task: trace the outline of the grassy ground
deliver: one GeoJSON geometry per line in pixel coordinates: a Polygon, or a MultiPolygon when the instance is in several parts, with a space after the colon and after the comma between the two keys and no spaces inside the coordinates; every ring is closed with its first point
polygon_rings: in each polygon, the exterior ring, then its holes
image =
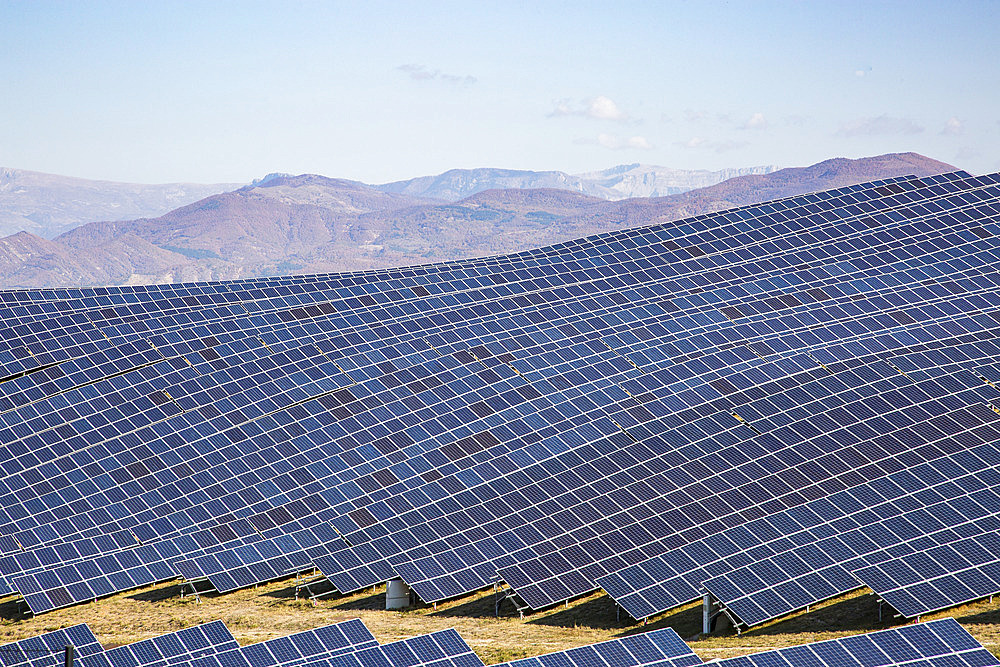
{"type": "MultiPolygon", "coordinates": [[[[860,591],[737,635],[731,632],[701,637],[701,604],[692,604],[652,619],[646,627],[624,618],[617,622],[614,603],[601,593],[519,619],[508,601],[503,606],[500,619],[494,617],[494,593],[478,593],[434,607],[424,606],[396,613],[384,610],[384,589],[320,600],[316,606],[304,600],[295,600],[292,582],[285,581],[224,595],[204,595],[200,604],[194,598],[180,598],[178,586],[168,583],[31,618],[23,614],[19,604],[9,597],[0,604],[0,644],[83,622],[87,622],[105,647],[129,643],[204,622],[222,619],[243,645],[352,618],[361,618],[381,643],[454,627],[488,664],[560,650],[661,627],[673,627],[704,660],[720,658],[880,629],[903,623],[903,619],[888,619],[880,624],[875,598],[860,591]]],[[[1000,656],[1000,600],[995,604],[983,601],[926,617],[954,616],[993,653],[1000,656]]]]}

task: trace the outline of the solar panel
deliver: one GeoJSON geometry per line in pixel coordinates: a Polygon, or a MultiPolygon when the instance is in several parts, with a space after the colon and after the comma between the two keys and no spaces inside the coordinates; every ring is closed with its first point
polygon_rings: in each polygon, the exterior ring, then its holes
{"type": "MultiPolygon", "coordinates": [[[[905,617],[918,617],[923,614],[959,605],[1000,592],[1000,561],[997,557],[997,548],[1000,544],[1000,519],[993,515],[992,530],[985,531],[976,526],[968,526],[966,532],[978,532],[948,543],[931,545],[922,550],[900,555],[884,552],[870,564],[852,572],[855,576],[905,617]]],[[[997,502],[997,497],[990,497],[993,502],[997,502]]]]}
{"type": "Polygon", "coordinates": [[[239,649],[239,643],[222,621],[215,621],[113,648],[106,651],[88,656],[80,656],[79,663],[88,667],[165,667],[232,650],[239,649]]]}
{"type": "MultiPolygon", "coordinates": [[[[743,566],[704,582],[705,587],[724,603],[731,612],[748,625],[759,623],[859,587],[864,583],[857,573],[871,564],[892,561],[903,552],[912,553],[932,547],[947,548],[970,533],[995,529],[1000,523],[997,511],[999,496],[993,487],[1000,478],[1000,453],[992,442],[956,453],[940,461],[926,463],[888,478],[899,491],[884,502],[863,506],[853,503],[852,512],[827,515],[826,520],[837,526],[838,532],[822,520],[790,537],[794,540],[794,548],[743,566]],[[923,481],[921,485],[913,484],[914,477],[923,481]]],[[[844,505],[835,495],[831,500],[844,505]]],[[[986,591],[972,599],[990,594],[986,591]]]]}
{"type": "MultiPolygon", "coordinates": [[[[97,655],[90,666],[113,667],[231,667],[242,665],[248,667],[295,667],[300,665],[327,664],[331,659],[365,649],[377,647],[378,643],[360,620],[355,619],[257,643],[241,646],[233,640],[218,637],[213,641],[195,637],[183,631],[106,651],[106,658],[97,655]]],[[[208,630],[204,635],[211,636],[214,623],[202,627],[208,630]]],[[[224,634],[231,636],[223,625],[224,634]]]]}
{"type": "MultiPolygon", "coordinates": [[[[762,520],[728,530],[716,539],[632,567],[601,580],[601,584],[630,612],[642,616],[659,607],[675,605],[677,600],[693,599],[707,580],[712,591],[727,602],[746,623],[761,622],[861,585],[841,566],[876,546],[869,540],[859,539],[868,526],[881,543],[888,532],[879,532],[880,519],[891,522],[893,517],[921,502],[930,503],[944,499],[936,489],[953,496],[952,478],[940,475],[962,470],[962,465],[968,465],[966,454],[996,461],[998,453],[993,443],[998,432],[995,425],[984,425],[967,432],[982,445],[964,440],[965,447],[936,462],[925,462],[915,468],[894,473],[876,487],[868,486],[836,493],[803,506],[801,511],[787,511],[781,520],[762,520]],[[804,599],[793,593],[785,593],[784,581],[809,590],[812,596],[804,599]],[[735,540],[740,549],[723,548],[735,540]]],[[[969,480],[990,479],[991,468],[980,462],[975,474],[964,473],[969,480]]],[[[987,419],[990,413],[981,408],[980,413],[987,419]]],[[[954,517],[945,522],[956,526],[954,517]]]]}
{"type": "MultiPolygon", "coordinates": [[[[298,633],[284,637],[245,646],[239,649],[249,664],[255,667],[294,667],[298,665],[313,664],[358,651],[375,648],[379,645],[376,639],[359,619],[351,620],[298,633]]],[[[219,655],[220,664],[228,664],[229,655],[219,655]]]]}

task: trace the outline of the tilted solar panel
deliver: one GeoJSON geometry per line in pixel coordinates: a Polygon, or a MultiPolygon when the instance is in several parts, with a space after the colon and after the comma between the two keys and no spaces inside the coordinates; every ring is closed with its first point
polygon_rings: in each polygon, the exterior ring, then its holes
{"type": "Polygon", "coordinates": [[[164,667],[239,648],[239,643],[222,621],[214,621],[148,639],[116,647],[103,652],[78,658],[80,663],[86,667],[164,667]]]}
{"type": "MultiPolygon", "coordinates": [[[[853,571],[855,576],[905,617],[914,617],[1000,593],[1000,521],[995,513],[990,531],[975,525],[967,525],[963,537],[943,544],[929,545],[922,550],[904,554],[881,553],[868,565],[853,571]]],[[[996,494],[990,494],[994,509],[999,501],[996,494]]]]}
{"type": "MultiPolygon", "coordinates": [[[[298,665],[312,664],[330,659],[337,656],[377,647],[379,643],[359,619],[355,619],[241,647],[239,651],[249,664],[255,667],[294,667],[298,665]]],[[[227,655],[220,655],[220,664],[228,664],[227,655]]]]}

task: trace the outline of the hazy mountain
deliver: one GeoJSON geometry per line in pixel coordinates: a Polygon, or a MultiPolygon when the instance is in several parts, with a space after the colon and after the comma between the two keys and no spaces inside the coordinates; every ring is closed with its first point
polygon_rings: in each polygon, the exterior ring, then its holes
{"type": "MultiPolygon", "coordinates": [[[[235,190],[244,184],[202,184],[180,183],[149,185],[90,180],[0,167],[0,237],[24,230],[48,240],[88,222],[130,220],[156,217],[214,194],[235,190]]],[[[715,172],[674,170],[669,168],[635,164],[623,165],[599,172],[572,175],[557,171],[523,171],[486,168],[448,171],[442,174],[373,186],[381,192],[455,201],[485,190],[554,188],[579,192],[606,200],[674,194],[716,183],[734,176],[772,172],[775,167],[756,167],[715,172]]],[[[261,186],[291,176],[287,174],[271,174],[250,184],[261,186]]]]}
{"type": "Polygon", "coordinates": [[[591,181],[559,171],[534,171],[491,168],[473,169],[454,169],[435,176],[427,176],[373,186],[383,192],[408,194],[452,201],[456,201],[483,191],[497,189],[560,189],[579,192],[604,199],[620,199],[614,190],[591,181]]]}
{"type": "Polygon", "coordinates": [[[485,190],[500,189],[563,189],[582,193],[607,200],[618,200],[635,197],[652,197],[677,194],[697,188],[710,186],[733,177],[756,174],[766,174],[777,170],[773,165],[716,171],[696,170],[689,171],[635,163],[617,166],[602,171],[572,175],[558,171],[531,171],[488,168],[470,169],[454,169],[435,176],[428,176],[374,186],[383,192],[400,193],[456,201],[485,190]]]}
{"type": "Polygon", "coordinates": [[[387,214],[400,208],[425,205],[428,200],[408,196],[383,193],[356,182],[313,175],[290,177],[282,175],[263,180],[262,184],[214,195],[154,219],[92,223],[74,229],[56,238],[53,242],[75,251],[74,256],[85,257],[92,253],[100,253],[124,236],[136,237],[167,253],[141,266],[117,263],[110,265],[106,276],[81,270],[79,284],[142,282],[177,282],[194,279],[225,279],[245,276],[296,272],[315,265],[317,270],[335,270],[336,265],[314,261],[313,256],[319,248],[358,247],[360,238],[355,228],[361,215],[376,213],[387,214]]]}
{"type": "Polygon", "coordinates": [[[587,234],[616,229],[654,224],[805,193],[841,187],[869,181],[907,175],[924,176],[954,171],[957,167],[914,153],[899,153],[859,159],[834,158],[807,167],[782,169],[768,174],[740,176],[711,186],[661,198],[639,198],[607,203],[601,207],[575,217],[573,223],[587,234]]]}
{"type": "Polygon", "coordinates": [[[714,171],[702,170],[683,170],[636,163],[628,165],[621,165],[601,171],[574,175],[588,183],[598,185],[612,193],[604,198],[614,200],[639,197],[659,197],[682,193],[691,190],[710,186],[732,178],[750,175],[764,175],[775,171],[779,168],[772,165],[714,171]]]}
{"type": "Polygon", "coordinates": [[[391,193],[356,182],[311,175],[293,176],[275,175],[255,185],[209,197],[156,218],[86,224],[49,241],[24,232],[0,240],[0,286],[46,286],[170,282],[243,277],[282,273],[305,273],[389,267],[517,251],[605,231],[669,221],[716,210],[882,178],[911,174],[920,176],[955,170],[952,166],[910,152],[856,160],[836,159],[805,167],[734,178],[712,186],[670,196],[612,201],[562,189],[508,189],[483,191],[455,202],[436,201],[401,193],[391,193]]]}
{"type": "Polygon", "coordinates": [[[0,167],[0,234],[5,235],[24,230],[45,238],[52,238],[83,223],[106,220],[122,220],[162,215],[176,208],[213,194],[237,188],[244,184],[200,184],[178,183],[150,185],[91,180],[0,167]]]}

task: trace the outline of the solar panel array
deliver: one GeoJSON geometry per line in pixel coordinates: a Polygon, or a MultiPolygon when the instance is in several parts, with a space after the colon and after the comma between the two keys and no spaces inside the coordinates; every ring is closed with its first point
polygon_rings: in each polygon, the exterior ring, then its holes
{"type": "Polygon", "coordinates": [[[33,612],[40,613],[179,576],[223,592],[318,568],[341,593],[401,577],[426,602],[445,600],[504,581],[536,610],[603,587],[632,617],[643,618],[712,593],[740,624],[755,624],[866,584],[908,617],[1000,591],[1000,569],[990,557],[996,536],[1000,363],[1000,177],[960,173],[890,179],[583,239],[514,255],[381,271],[158,286],[0,292],[0,592],[19,594],[33,612]]]}
{"type": "MultiPolygon", "coordinates": [[[[453,628],[381,645],[359,620],[353,620],[241,647],[221,622],[214,622],[104,651],[85,624],[0,647],[0,659],[6,667],[57,665],[65,646],[72,643],[83,667],[383,667],[485,667],[483,662],[453,628]]],[[[953,619],[946,619],[716,661],[724,667],[844,667],[888,667],[893,664],[914,667],[995,667],[1000,662],[953,619]]],[[[671,627],[505,663],[495,667],[694,667],[703,663],[671,627]]]]}

